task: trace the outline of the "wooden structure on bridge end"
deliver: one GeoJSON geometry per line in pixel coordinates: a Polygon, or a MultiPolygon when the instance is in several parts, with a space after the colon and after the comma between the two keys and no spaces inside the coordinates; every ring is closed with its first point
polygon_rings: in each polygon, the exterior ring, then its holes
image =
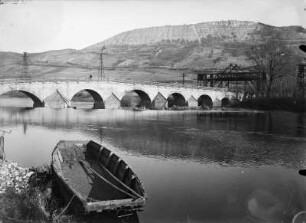
{"type": "Polygon", "coordinates": [[[228,67],[222,70],[220,69],[215,69],[199,71],[197,73],[197,86],[214,87],[227,87],[237,92],[242,90],[245,92],[251,89],[255,92],[261,92],[263,89],[263,83],[266,79],[266,75],[262,72],[260,72],[254,67],[250,67],[242,68],[236,64],[230,63],[228,67]]]}

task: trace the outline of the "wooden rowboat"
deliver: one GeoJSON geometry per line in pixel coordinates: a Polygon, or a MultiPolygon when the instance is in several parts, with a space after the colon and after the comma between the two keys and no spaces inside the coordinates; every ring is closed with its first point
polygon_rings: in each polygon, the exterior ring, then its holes
{"type": "Polygon", "coordinates": [[[52,168],[61,193],[69,204],[70,208],[78,213],[85,214],[91,212],[114,211],[136,211],[141,210],[145,204],[146,196],[144,189],[140,181],[129,165],[115,154],[106,148],[93,141],[60,141],[56,146],[52,154],[52,168]]]}

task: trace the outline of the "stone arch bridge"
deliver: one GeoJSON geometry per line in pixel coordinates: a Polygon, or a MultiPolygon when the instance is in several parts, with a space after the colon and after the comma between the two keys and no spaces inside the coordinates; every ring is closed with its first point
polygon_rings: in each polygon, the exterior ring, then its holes
{"type": "Polygon", "coordinates": [[[122,101],[127,94],[131,92],[135,93],[139,96],[140,100],[136,106],[141,107],[145,107],[151,109],[164,109],[175,106],[181,106],[196,107],[200,106],[209,108],[221,106],[224,103],[228,103],[232,100],[236,99],[236,94],[223,88],[197,87],[171,86],[164,84],[153,84],[129,83],[113,82],[97,80],[19,80],[2,80],[0,83],[0,95],[14,91],[22,92],[33,100],[33,107],[55,107],[59,108],[70,107],[72,100],[77,93],[85,90],[94,98],[94,104],[93,108],[100,109],[115,109],[123,106],[122,101]]]}

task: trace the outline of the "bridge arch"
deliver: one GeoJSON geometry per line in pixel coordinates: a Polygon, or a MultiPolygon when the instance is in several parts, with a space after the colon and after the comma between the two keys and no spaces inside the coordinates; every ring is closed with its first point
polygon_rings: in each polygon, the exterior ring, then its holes
{"type": "Polygon", "coordinates": [[[221,107],[229,107],[230,105],[230,99],[226,97],[222,99],[221,102],[221,107]]]}
{"type": "Polygon", "coordinates": [[[198,99],[198,106],[203,108],[204,109],[212,109],[213,105],[213,102],[210,96],[205,94],[203,95],[201,95],[198,99]]]}
{"type": "Polygon", "coordinates": [[[75,102],[77,97],[79,98],[79,101],[86,102],[91,101],[88,97],[88,96],[92,96],[91,97],[94,102],[93,105],[93,109],[104,109],[105,107],[104,102],[102,97],[98,92],[91,89],[82,89],[73,94],[71,100],[72,103],[75,102]]]}
{"type": "Polygon", "coordinates": [[[174,93],[170,94],[167,98],[168,106],[168,108],[175,107],[183,107],[188,106],[188,104],[185,98],[182,94],[178,93],[174,93]]]}
{"type": "Polygon", "coordinates": [[[143,107],[147,109],[151,108],[152,103],[150,98],[148,94],[145,91],[136,89],[134,90],[132,90],[125,93],[121,100],[121,107],[128,107],[132,108],[139,107],[143,107]]]}
{"type": "Polygon", "coordinates": [[[33,103],[33,107],[44,107],[44,102],[37,96],[33,92],[25,90],[10,89],[0,93],[0,95],[9,94],[9,93],[18,92],[22,93],[28,97],[28,98],[32,99],[33,103]]]}

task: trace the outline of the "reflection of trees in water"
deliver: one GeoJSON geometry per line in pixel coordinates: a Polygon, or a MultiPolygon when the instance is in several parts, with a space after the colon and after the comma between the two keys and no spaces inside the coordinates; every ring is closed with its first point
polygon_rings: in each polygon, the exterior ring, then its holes
{"type": "Polygon", "coordinates": [[[273,133],[273,118],[271,113],[269,111],[268,116],[266,120],[267,120],[267,128],[266,128],[268,131],[268,133],[273,133]]]}
{"type": "Polygon", "coordinates": [[[222,165],[226,164],[235,165],[282,165],[294,167],[300,166],[300,157],[303,152],[303,149],[306,143],[303,139],[283,137],[275,135],[268,135],[256,133],[227,132],[225,131],[200,131],[172,126],[174,128],[159,128],[153,123],[149,123],[144,126],[143,124],[133,123],[133,126],[124,126],[127,128],[114,130],[108,129],[104,132],[106,137],[112,139],[113,143],[127,150],[136,152],[143,155],[158,156],[169,158],[173,158],[189,160],[195,160],[201,162],[216,162],[222,165]]]}
{"type": "Polygon", "coordinates": [[[25,121],[23,124],[23,131],[25,135],[27,131],[27,123],[25,121]]]}
{"type": "Polygon", "coordinates": [[[296,120],[296,135],[299,136],[304,136],[305,134],[305,127],[304,118],[304,114],[301,113],[297,115],[296,120]]]}

